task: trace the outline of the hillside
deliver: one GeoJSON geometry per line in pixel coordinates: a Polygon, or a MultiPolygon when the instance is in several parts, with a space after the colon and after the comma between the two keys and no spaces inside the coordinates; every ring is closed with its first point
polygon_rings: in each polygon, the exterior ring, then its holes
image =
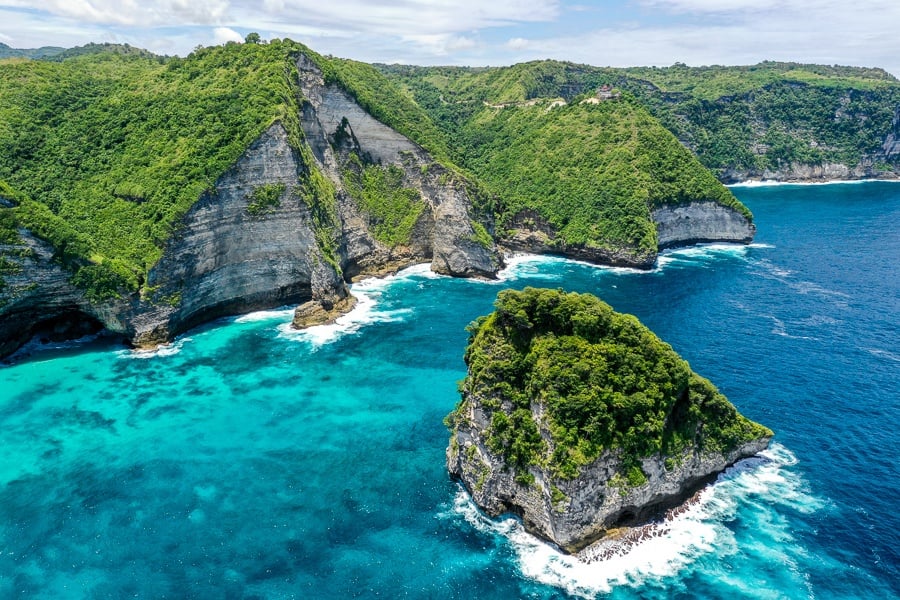
{"type": "Polygon", "coordinates": [[[892,174],[898,161],[897,81],[881,70],[771,63],[748,67],[610,69],[542,60],[503,68],[377,66],[320,55],[294,41],[274,40],[197,49],[186,58],[158,56],[126,45],[92,44],[28,59],[24,50],[0,64],[0,330],[10,329],[10,348],[41,323],[88,317],[135,343],[153,344],[209,317],[313,299],[327,314],[347,296],[346,281],[427,260],[438,273],[492,277],[501,265],[498,249],[561,254],[603,264],[650,268],[660,248],[704,241],[748,242],[755,233],[752,216],[704,165],[726,180],[765,176],[784,178],[892,174]]]}
{"type": "Polygon", "coordinates": [[[447,159],[442,138],[426,114],[369,65],[323,57],[296,42],[275,40],[198,49],[185,59],[161,57],[125,46],[95,45],[67,51],[51,61],[12,59],[0,62],[0,334],[2,355],[42,327],[50,327],[56,337],[78,320],[90,320],[138,345],[162,342],[194,324],[220,315],[314,299],[329,307],[346,296],[345,279],[429,260],[442,274],[491,276],[501,265],[494,246],[492,198],[447,159]]]}
{"type": "Polygon", "coordinates": [[[505,290],[498,295],[494,312],[472,324],[465,358],[469,373],[460,386],[462,400],[446,421],[452,431],[448,455],[449,471],[466,485],[476,502],[492,515],[510,511],[521,515],[527,528],[570,551],[577,551],[615,526],[636,524],[689,497],[699,486],[739,458],[752,455],[764,448],[773,432],[743,417],[709,381],[696,374],[674,351],[631,316],[619,314],[594,296],[527,287],[524,291],[505,290]]]}
{"type": "Polygon", "coordinates": [[[802,179],[895,176],[900,172],[900,82],[881,69],[768,62],[742,67],[689,67],[680,65],[664,68],[604,68],[553,61],[538,61],[501,68],[480,68],[380,66],[384,72],[400,83],[441,123],[452,129],[469,117],[482,101],[513,102],[537,98],[571,99],[606,84],[631,94],[723,181],[729,182],[749,178],[802,179]]]}

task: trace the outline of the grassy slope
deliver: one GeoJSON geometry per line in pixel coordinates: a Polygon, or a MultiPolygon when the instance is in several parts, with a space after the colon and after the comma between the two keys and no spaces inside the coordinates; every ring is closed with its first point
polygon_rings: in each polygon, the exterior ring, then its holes
{"type": "Polygon", "coordinates": [[[19,192],[20,204],[14,211],[19,222],[52,242],[74,270],[84,270],[81,279],[103,275],[119,287],[135,289],[160,256],[162,246],[181,217],[260,133],[274,121],[295,114],[295,87],[286,61],[291,45],[230,45],[199,50],[184,60],[100,52],[77,55],[59,63],[14,60],[0,62],[0,179],[19,192]]]}
{"type": "MultiPolygon", "coordinates": [[[[744,67],[717,66],[693,68],[684,66],[612,69],[552,61],[539,61],[506,68],[477,69],[382,66],[383,70],[409,90],[448,131],[468,117],[481,101],[516,102],[535,97],[562,97],[567,99],[609,83],[634,94],[664,125],[693,150],[704,165],[721,173],[725,168],[752,169],[775,168],[793,163],[816,164],[829,161],[855,165],[862,156],[877,153],[882,140],[889,132],[895,108],[900,102],[900,82],[881,69],[766,62],[744,67]]],[[[900,159],[894,158],[894,168],[900,168],[900,159]]]]}
{"type": "Polygon", "coordinates": [[[623,476],[634,485],[642,482],[639,459],[660,452],[677,460],[683,450],[694,445],[707,452],[727,452],[748,441],[772,435],[768,429],[743,417],[709,381],[692,372],[686,362],[631,315],[618,314],[594,296],[546,289],[527,288],[522,291],[509,290],[499,293],[494,312],[472,324],[465,359],[470,371],[462,386],[466,398],[477,397],[491,417],[487,443],[523,475],[527,465],[540,465],[559,477],[570,478],[608,449],[622,449],[623,476]],[[551,440],[549,446],[541,437],[531,409],[532,403],[542,404],[551,440]]]}
{"type": "Polygon", "coordinates": [[[535,209],[557,229],[565,243],[604,248],[625,247],[654,252],[657,244],[649,209],[664,202],[688,202],[694,200],[711,200],[749,212],[638,103],[626,95],[621,100],[590,104],[580,103],[600,85],[616,79],[609,70],[547,60],[494,69],[421,68],[385,67],[433,116],[451,140],[456,159],[483,179],[502,200],[501,223],[506,223],[523,208],[535,209]],[[550,108],[548,100],[559,96],[571,104],[550,108]]]}

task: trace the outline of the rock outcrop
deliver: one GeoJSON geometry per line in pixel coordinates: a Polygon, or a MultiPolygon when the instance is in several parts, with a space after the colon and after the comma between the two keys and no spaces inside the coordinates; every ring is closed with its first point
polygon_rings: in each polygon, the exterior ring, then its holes
{"type": "Polygon", "coordinates": [[[674,351],[628,315],[619,315],[592,296],[526,288],[523,292],[501,291],[493,314],[479,320],[472,331],[466,357],[469,373],[462,385],[462,401],[446,421],[453,431],[446,456],[449,473],[464,484],[475,502],[492,517],[508,512],[520,516],[527,530],[571,553],[578,552],[613,529],[644,524],[683,502],[734,462],[765,449],[773,432],[741,416],[709,382],[693,373],[674,351]]]}
{"type": "Polygon", "coordinates": [[[0,288],[0,357],[10,354],[34,336],[50,339],[78,337],[88,333],[93,333],[102,328],[97,315],[85,298],[83,292],[70,283],[71,274],[54,261],[53,248],[45,242],[35,237],[25,230],[19,230],[21,244],[0,246],[0,255],[11,266],[6,269],[0,288]]]}
{"type": "MultiPolygon", "coordinates": [[[[878,168],[877,163],[869,159],[865,159],[854,165],[838,163],[807,164],[795,163],[776,169],[753,170],[727,169],[721,173],[720,178],[726,184],[740,183],[750,181],[773,181],[789,183],[810,183],[834,181],[848,181],[864,179],[897,179],[900,175],[897,171],[878,168]]],[[[900,142],[889,136],[885,143],[885,148],[890,149],[894,155],[900,151],[900,142]]]]}
{"type": "Polygon", "coordinates": [[[486,231],[493,229],[492,215],[478,214],[464,178],[439,164],[422,148],[403,135],[374,118],[360,106],[352,96],[336,84],[326,83],[319,67],[305,55],[300,55],[297,64],[300,75],[300,85],[305,101],[302,108],[302,126],[318,167],[329,176],[336,187],[342,227],[341,267],[351,277],[383,272],[386,264],[396,268],[431,260],[433,270],[443,274],[466,277],[477,276],[493,278],[503,263],[492,240],[480,238],[474,228],[480,218],[486,231]],[[392,246],[378,240],[373,233],[374,219],[348,191],[346,177],[351,153],[365,164],[398,167],[402,172],[402,186],[418,192],[424,205],[408,242],[392,246]]]}
{"type": "Polygon", "coordinates": [[[299,182],[307,168],[290,144],[284,127],[277,122],[264,132],[217,182],[215,190],[204,195],[184,217],[182,226],[168,241],[162,257],[150,273],[148,282],[158,302],[150,312],[158,316],[136,330],[134,336],[137,343],[167,338],[202,321],[224,315],[301,302],[312,299],[335,302],[347,296],[348,291],[335,264],[331,264],[318,245],[310,208],[299,193],[299,182]],[[269,188],[277,198],[270,205],[254,209],[254,192],[269,188]]]}
{"type": "Polygon", "coordinates": [[[658,244],[661,248],[707,242],[725,242],[748,243],[752,241],[756,228],[749,218],[737,210],[712,202],[692,202],[684,205],[668,205],[655,209],[651,213],[657,228],[658,244]]]}
{"type": "Polygon", "coordinates": [[[317,325],[326,325],[335,322],[339,317],[348,312],[356,305],[357,301],[356,297],[352,295],[348,296],[335,302],[328,300],[311,300],[302,304],[296,308],[292,323],[293,328],[302,329],[317,325]]]}
{"type": "Polygon", "coordinates": [[[0,293],[0,358],[12,352],[39,331],[57,337],[105,328],[137,347],[153,347],[198,324],[225,315],[311,301],[297,315],[295,326],[327,321],[350,306],[347,282],[357,276],[385,274],[415,263],[431,261],[434,270],[447,275],[493,277],[503,262],[490,237],[476,233],[493,229],[492,216],[476,211],[465,179],[434,161],[426,151],[368,114],[351,96],[334,84],[326,85],[319,67],[302,55],[298,63],[304,97],[300,106],[302,128],[310,155],[294,145],[285,126],[278,121],[265,130],[181,219],[139,293],[93,303],[71,281],[71,273],[57,264],[52,247],[23,230],[23,246],[13,248],[10,273],[4,273],[0,293]],[[424,205],[407,243],[391,246],[377,240],[373,232],[374,220],[345,189],[344,161],[351,151],[378,165],[392,165],[403,170],[403,186],[417,190],[424,205]],[[316,222],[312,200],[306,187],[312,169],[324,174],[336,189],[332,223],[316,222]],[[334,249],[322,248],[322,238],[333,241],[334,249]],[[349,142],[338,134],[346,131],[349,142]]]}
{"type": "Polygon", "coordinates": [[[565,244],[551,224],[546,221],[537,211],[527,209],[520,212],[513,221],[510,229],[502,241],[503,246],[507,251],[537,254],[556,254],[591,263],[613,266],[643,269],[653,268],[657,256],[656,252],[648,252],[632,248],[605,248],[588,245],[565,244]]]}

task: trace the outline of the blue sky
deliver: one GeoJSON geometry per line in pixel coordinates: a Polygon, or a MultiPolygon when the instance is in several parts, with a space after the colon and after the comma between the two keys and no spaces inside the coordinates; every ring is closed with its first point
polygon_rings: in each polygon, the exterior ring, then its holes
{"type": "Polygon", "coordinates": [[[70,46],[92,42],[125,42],[160,53],[185,55],[198,45],[212,45],[243,38],[251,30],[265,38],[286,37],[304,42],[319,52],[371,62],[427,64],[499,65],[547,57],[605,66],[659,65],[752,64],[763,59],[882,67],[900,77],[900,3],[896,0],[717,0],[484,0],[400,0],[396,2],[347,0],[0,0],[0,41],[19,48],[47,45],[70,46]]]}

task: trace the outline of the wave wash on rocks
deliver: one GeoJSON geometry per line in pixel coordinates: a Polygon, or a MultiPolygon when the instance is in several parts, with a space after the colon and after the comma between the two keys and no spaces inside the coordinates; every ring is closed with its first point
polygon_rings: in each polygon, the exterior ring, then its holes
{"type": "Polygon", "coordinates": [[[499,294],[494,312],[470,325],[470,342],[465,355],[469,373],[462,385],[462,401],[446,421],[452,432],[447,454],[449,474],[460,480],[480,507],[493,517],[509,511],[520,516],[527,530],[573,554],[606,535],[612,529],[644,523],[686,500],[731,464],[766,449],[773,432],[739,414],[733,405],[707,380],[692,372],[688,364],[633,316],[620,314],[592,295],[528,288],[523,291],[507,290],[499,294]]]}

